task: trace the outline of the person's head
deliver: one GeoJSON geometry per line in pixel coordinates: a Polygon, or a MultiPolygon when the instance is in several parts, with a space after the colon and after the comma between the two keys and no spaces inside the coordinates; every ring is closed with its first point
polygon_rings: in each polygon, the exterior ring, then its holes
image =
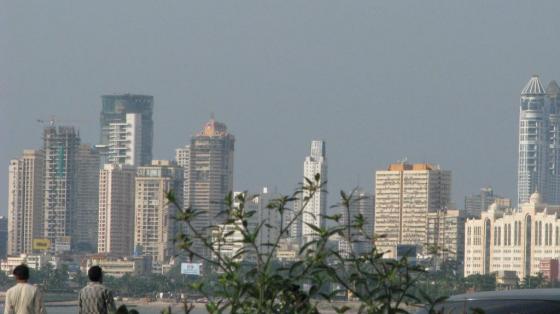
{"type": "Polygon", "coordinates": [[[103,276],[102,272],[102,268],[98,266],[92,266],[88,271],[88,276],[91,282],[102,282],[102,278],[103,276]]]}
{"type": "Polygon", "coordinates": [[[20,266],[15,267],[12,273],[18,282],[27,282],[27,281],[29,278],[29,268],[24,264],[18,265],[20,266]]]}

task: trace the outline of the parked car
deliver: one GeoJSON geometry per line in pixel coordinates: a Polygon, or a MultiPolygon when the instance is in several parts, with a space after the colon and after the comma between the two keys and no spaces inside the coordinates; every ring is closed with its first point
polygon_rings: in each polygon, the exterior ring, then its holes
{"type": "MultiPolygon", "coordinates": [[[[560,313],[560,289],[526,289],[522,290],[495,291],[456,295],[449,298],[444,302],[436,307],[436,314],[551,314],[560,313]]],[[[417,314],[428,314],[427,310],[424,309],[417,311],[417,314]]]]}

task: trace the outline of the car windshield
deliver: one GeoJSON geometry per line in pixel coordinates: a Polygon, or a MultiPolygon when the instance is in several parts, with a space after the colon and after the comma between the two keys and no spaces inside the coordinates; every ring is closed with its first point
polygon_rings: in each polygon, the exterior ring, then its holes
{"type": "MultiPolygon", "coordinates": [[[[547,314],[560,313],[560,302],[541,300],[471,300],[467,301],[453,301],[445,302],[436,308],[436,313],[439,314],[547,314]]],[[[427,310],[421,310],[416,313],[419,314],[427,314],[427,310]]]]}

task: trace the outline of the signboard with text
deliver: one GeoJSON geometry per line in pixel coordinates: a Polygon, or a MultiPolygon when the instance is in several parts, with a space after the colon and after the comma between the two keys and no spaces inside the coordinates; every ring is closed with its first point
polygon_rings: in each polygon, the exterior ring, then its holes
{"type": "Polygon", "coordinates": [[[201,265],[200,263],[181,263],[181,274],[188,275],[194,275],[198,276],[200,275],[201,265]]]}
{"type": "Polygon", "coordinates": [[[51,245],[50,239],[36,238],[32,240],[32,248],[33,250],[42,251],[46,251],[50,249],[51,245]]]}

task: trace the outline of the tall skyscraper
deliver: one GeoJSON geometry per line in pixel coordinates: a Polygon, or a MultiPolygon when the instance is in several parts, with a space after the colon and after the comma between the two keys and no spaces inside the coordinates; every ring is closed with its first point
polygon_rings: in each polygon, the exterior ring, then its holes
{"type": "MultiPolygon", "coordinates": [[[[208,226],[223,223],[227,217],[218,215],[226,209],[224,199],[233,189],[234,136],[228,132],[226,125],[216,121],[212,118],[204,126],[203,130],[192,137],[190,145],[184,148],[178,149],[176,159],[178,164],[185,169],[184,196],[185,205],[201,211],[202,214],[193,221],[193,226],[199,230],[205,230],[208,226]]],[[[198,253],[208,255],[199,241],[195,241],[193,247],[198,253]]]]}
{"type": "Polygon", "coordinates": [[[100,121],[101,135],[100,144],[108,149],[113,148],[112,163],[121,163],[124,155],[124,163],[130,164],[149,165],[152,159],[153,131],[153,121],[152,119],[154,100],[153,96],[143,95],[124,94],[122,95],[106,95],[102,96],[102,110],[100,116],[100,121]],[[127,132],[135,132],[130,136],[134,137],[134,144],[123,149],[122,145],[126,145],[120,138],[123,134],[121,129],[128,129],[127,132]],[[131,113],[141,114],[139,119],[126,116],[131,113]],[[139,154],[135,150],[137,149],[141,150],[139,154]],[[141,159],[138,161],[134,160],[137,158],[141,159]],[[119,135],[119,139],[114,137],[119,135]]]}
{"type": "Polygon", "coordinates": [[[110,253],[119,256],[128,256],[132,255],[134,248],[134,207],[135,194],[134,190],[136,171],[135,167],[119,164],[105,164],[99,175],[99,206],[98,243],[97,247],[99,253],[110,253]]]}
{"type": "Polygon", "coordinates": [[[9,169],[8,222],[8,242],[7,253],[10,255],[15,255],[32,252],[32,242],[33,238],[42,238],[43,232],[42,228],[43,224],[43,187],[44,155],[42,151],[38,150],[25,150],[22,157],[11,161],[9,169]]]}
{"type": "Polygon", "coordinates": [[[74,244],[74,249],[79,251],[96,252],[97,248],[98,217],[99,193],[99,171],[100,157],[98,152],[89,144],[83,144],[79,146],[76,156],[76,187],[75,191],[76,203],[73,226],[75,226],[73,230],[72,240],[74,244]]]}
{"type": "Polygon", "coordinates": [[[124,122],[110,122],[105,128],[105,132],[108,139],[108,144],[101,144],[96,146],[104,156],[104,163],[115,164],[123,164],[137,166],[141,165],[143,152],[142,127],[142,116],[138,113],[126,113],[124,122]]]}
{"type": "Polygon", "coordinates": [[[543,192],[547,194],[548,202],[555,204],[560,204],[560,88],[554,79],[547,87],[546,93],[549,106],[548,107],[549,116],[548,117],[548,161],[548,181],[547,186],[548,190],[543,192]]]}
{"type": "Polygon", "coordinates": [[[380,251],[384,252],[387,257],[396,257],[396,246],[402,244],[415,245],[422,249],[427,240],[427,219],[428,213],[446,208],[450,204],[451,194],[451,172],[430,164],[418,164],[396,163],[389,166],[388,170],[376,171],[375,186],[375,234],[384,236],[377,239],[375,244],[380,251]]]}
{"type": "MultiPolygon", "coordinates": [[[[137,169],[137,175],[135,181],[135,217],[134,236],[136,253],[143,255],[151,256],[154,262],[163,263],[168,261],[175,253],[175,247],[173,240],[179,230],[175,218],[177,211],[175,205],[169,203],[166,197],[166,193],[170,191],[183,191],[183,172],[181,168],[174,163],[164,160],[154,160],[150,166],[142,166],[137,169]]],[[[182,206],[182,198],[180,193],[177,193],[177,199],[182,206]]]]}
{"type": "Polygon", "coordinates": [[[531,194],[538,191],[545,194],[545,199],[547,199],[546,190],[545,191],[546,184],[548,143],[547,138],[547,113],[545,101],[545,91],[538,76],[533,76],[521,92],[519,124],[519,148],[518,171],[518,204],[527,202],[531,194]]]}
{"type": "Polygon", "coordinates": [[[73,127],[65,126],[56,126],[52,125],[44,128],[44,154],[45,158],[44,181],[44,236],[50,240],[55,251],[65,251],[70,249],[71,236],[73,235],[73,226],[76,207],[76,158],[80,143],[80,138],[78,133],[73,127]]]}
{"type": "MultiPolygon", "coordinates": [[[[310,224],[320,228],[325,226],[324,215],[326,215],[327,204],[326,186],[324,186],[319,190],[317,191],[309,201],[303,210],[302,221],[302,234],[303,242],[305,243],[313,239],[317,236],[316,232],[306,224],[310,224]]],[[[327,170],[326,147],[325,142],[320,140],[314,140],[311,144],[311,154],[307,156],[304,162],[304,186],[306,183],[305,178],[313,181],[316,175],[319,174],[321,182],[327,182],[327,170]]],[[[311,192],[307,190],[303,190],[303,198],[309,197],[311,192]]]]}

